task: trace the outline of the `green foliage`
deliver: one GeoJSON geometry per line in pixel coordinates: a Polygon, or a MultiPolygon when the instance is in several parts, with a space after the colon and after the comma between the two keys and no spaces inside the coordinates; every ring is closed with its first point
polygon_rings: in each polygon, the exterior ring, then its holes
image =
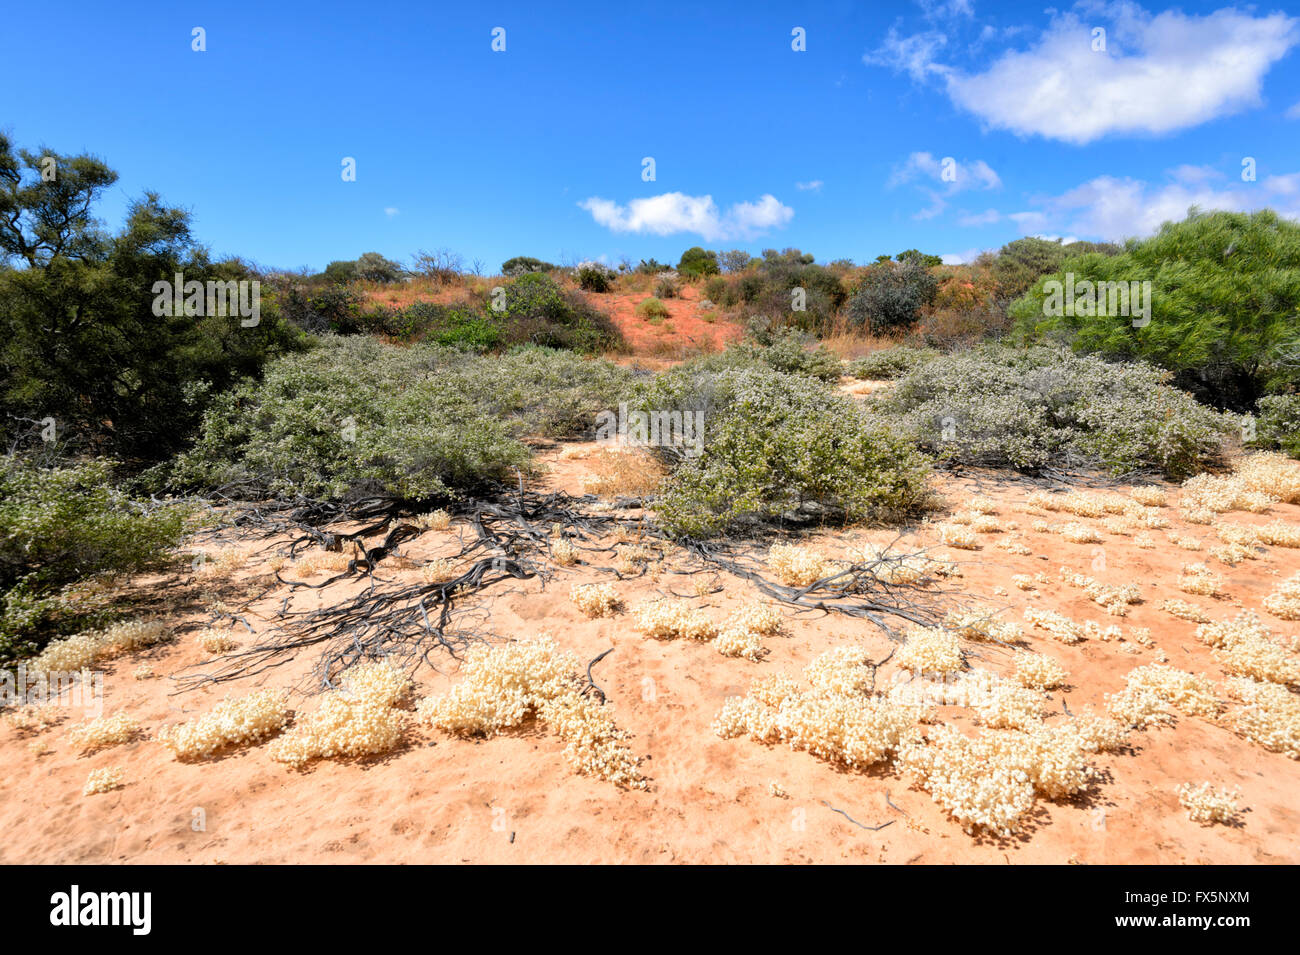
{"type": "Polygon", "coordinates": [[[681,537],[708,537],[787,517],[860,521],[896,519],[924,508],[928,500],[925,460],[858,404],[834,393],[813,379],[765,370],[730,370],[719,373],[678,368],[654,380],[640,399],[644,408],[704,412],[703,453],[684,457],[673,471],[656,506],[659,521],[670,534],[681,537]]]}
{"type": "Polygon", "coordinates": [[[1169,374],[1141,363],[1114,364],[1052,348],[1013,349],[1002,346],[983,346],[967,352],[935,356],[911,369],[878,403],[878,408],[918,445],[948,463],[1026,469],[1100,467],[1116,473],[1151,469],[1178,479],[1218,463],[1232,421],[1167,384],[1169,374]]]}
{"type": "Polygon", "coordinates": [[[513,277],[532,272],[547,272],[555,270],[556,266],[538,259],[526,256],[516,256],[505,261],[501,267],[502,276],[513,277]]]}
{"type": "Polygon", "coordinates": [[[848,315],[851,323],[858,327],[866,327],[876,333],[911,327],[919,319],[920,309],[933,301],[938,290],[938,281],[926,266],[914,261],[899,264],[882,263],[868,268],[848,304],[848,315]]]}
{"type": "Polygon", "coordinates": [[[478,356],[426,343],[408,347],[384,345],[370,338],[328,338],[309,354],[271,362],[261,382],[247,382],[213,401],[196,446],[178,459],[170,476],[175,486],[207,490],[218,488],[237,496],[305,494],[333,499],[371,489],[416,502],[457,495],[512,479],[516,469],[527,470],[531,454],[520,438],[531,433],[562,437],[594,428],[596,412],[615,405],[631,374],[607,362],[539,348],[525,348],[500,356],[478,356]]]}
{"type": "Polygon", "coordinates": [[[578,284],[583,290],[599,293],[605,293],[612,290],[617,276],[616,272],[600,263],[594,262],[584,262],[575,269],[578,284]]]}
{"type": "Polygon", "coordinates": [[[661,263],[652,257],[649,261],[642,259],[639,263],[634,271],[642,274],[657,274],[663,272],[669,272],[673,271],[673,267],[669,264],[661,263]]]}
{"type": "Polygon", "coordinates": [[[1265,395],[1258,402],[1259,413],[1256,428],[1255,445],[1266,448],[1280,450],[1293,457],[1300,457],[1300,394],[1265,395]]]}
{"type": "Polygon", "coordinates": [[[743,272],[755,260],[749,253],[742,250],[728,250],[719,254],[719,263],[723,272],[730,273],[736,273],[743,272]]]}
{"type": "Polygon", "coordinates": [[[503,317],[505,341],[511,344],[532,344],[547,347],[569,349],[590,354],[625,348],[626,344],[609,316],[590,305],[579,292],[563,289],[545,273],[528,273],[517,278],[505,287],[503,317]]]}
{"type": "Polygon", "coordinates": [[[104,574],[131,572],[157,564],[182,538],[191,509],[181,504],[158,505],[133,498],[114,486],[110,465],[102,459],[68,467],[41,467],[13,455],[0,457],[0,664],[38,651],[49,638],[78,621],[80,609],[65,589],[83,578],[104,574]]]}
{"type": "Polygon", "coordinates": [[[290,280],[278,280],[264,285],[263,294],[269,297],[269,301],[278,305],[279,314],[285,319],[305,331],[317,334],[328,332],[348,334],[366,330],[361,319],[367,300],[361,293],[344,285],[330,285],[314,287],[290,280]]]}
{"type": "Polygon", "coordinates": [[[654,297],[648,297],[638,304],[637,309],[638,313],[647,319],[652,321],[661,320],[670,316],[670,312],[666,305],[658,298],[654,297]]]}
{"type": "Polygon", "coordinates": [[[717,253],[697,246],[686,250],[682,255],[677,268],[679,274],[689,277],[695,277],[719,274],[720,268],[717,259],[717,253]]]}
{"type": "Polygon", "coordinates": [[[0,270],[0,404],[1,420],[55,418],[59,434],[88,449],[110,451],[132,460],[162,457],[183,444],[211,394],[256,371],[267,357],[305,345],[303,335],[270,303],[264,303],[256,326],[244,326],[240,315],[155,314],[155,282],[173,282],[178,271],[187,282],[257,281],[257,276],[240,261],[212,262],[191,236],[188,214],[150,193],[128,205],[125,226],[111,236],[100,229],[91,211],[96,198],[117,177],[95,158],[54,155],[60,171],[56,182],[41,182],[35,156],[22,152],[30,174],[26,176],[8,140],[0,135],[0,260],[20,262],[20,267],[0,270]]]}
{"type": "Polygon", "coordinates": [[[926,268],[935,267],[942,265],[942,257],[935,255],[923,253],[913,248],[899,253],[894,256],[894,260],[901,264],[914,263],[926,268]]]}
{"type": "Polygon", "coordinates": [[[999,297],[1004,302],[1010,302],[1020,297],[1042,277],[1059,271],[1068,253],[1058,240],[1052,241],[1027,236],[1002,246],[991,266],[999,297]]]}
{"type": "Polygon", "coordinates": [[[368,252],[361,255],[355,262],[355,274],[358,279],[388,284],[401,280],[405,274],[401,264],[388,259],[376,252],[368,252]]]}
{"type": "Polygon", "coordinates": [[[1081,282],[1151,282],[1150,319],[1137,327],[1129,318],[1086,315],[1046,316],[1049,299],[1048,279],[1041,280],[1012,309],[1018,333],[1027,338],[1044,338],[1069,343],[1077,350],[1118,358],[1140,358],[1176,372],[1178,383],[1210,403],[1247,411],[1264,391],[1281,390],[1300,381],[1293,355],[1300,340],[1300,225],[1271,213],[1193,213],[1185,221],[1165,224],[1154,237],[1131,245],[1120,255],[1089,254],[1063,262],[1051,278],[1061,282],[1072,272],[1076,290],[1081,282]]]}
{"type": "Polygon", "coordinates": [[[880,350],[858,359],[850,363],[848,372],[852,377],[862,380],[891,380],[901,377],[920,365],[934,358],[939,353],[933,349],[904,346],[897,346],[880,350]]]}
{"type": "Polygon", "coordinates": [[[327,264],[320,276],[331,283],[345,285],[357,279],[357,265],[356,260],[333,260],[327,264]]]}

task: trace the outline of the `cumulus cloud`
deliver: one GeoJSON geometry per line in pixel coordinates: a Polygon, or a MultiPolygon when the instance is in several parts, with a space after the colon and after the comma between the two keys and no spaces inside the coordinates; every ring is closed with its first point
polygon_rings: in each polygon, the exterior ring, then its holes
{"type": "Polygon", "coordinates": [[[691,196],[676,191],[652,197],[634,199],[623,205],[608,199],[593,196],[577,204],[590,213],[596,223],[616,232],[646,233],[664,235],[687,232],[698,234],[708,241],[751,238],[768,230],[785,225],[794,216],[794,210],[778,201],[773,195],[765,194],[756,201],[735,203],[722,212],[710,195],[691,196]]]}
{"type": "Polygon", "coordinates": [[[1154,184],[1128,177],[1100,176],[1060,194],[1036,200],[1037,209],[1007,215],[1025,235],[1041,234],[1048,229],[1098,239],[1115,241],[1152,234],[1165,222],[1183,219],[1192,205],[1204,210],[1250,211],[1268,207],[1289,218],[1300,218],[1300,173],[1270,176],[1256,183],[1230,182],[1224,177],[1206,175],[1190,178],[1185,174],[1188,167],[1179,167],[1162,183],[1154,184]]]}
{"type": "Polygon", "coordinates": [[[980,118],[986,125],[1025,136],[1036,135],[1080,145],[1114,134],[1163,134],[1195,126],[1260,104],[1262,78],[1300,39],[1300,20],[1278,12],[1259,17],[1230,7],[1200,17],[1172,10],[1153,15],[1134,3],[1076,6],[1090,17],[1084,21],[1076,11],[1058,15],[1025,50],[1007,50],[982,72],[967,73],[937,62],[947,38],[930,30],[906,38],[891,30],[881,48],[863,58],[866,62],[888,65],[917,79],[941,81],[953,103],[980,118]],[[1105,49],[1094,50],[1093,28],[1106,23],[1105,49]]]}

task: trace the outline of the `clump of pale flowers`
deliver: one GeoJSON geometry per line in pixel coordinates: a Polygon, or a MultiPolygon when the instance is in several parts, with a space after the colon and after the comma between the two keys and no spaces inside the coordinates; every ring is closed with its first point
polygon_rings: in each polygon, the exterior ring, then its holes
{"type": "Polygon", "coordinates": [[[291,712],[285,691],[264,687],[241,697],[227,697],[207,713],[193,719],[163,729],[158,735],[159,742],[172,752],[181,761],[203,759],[223,750],[253,745],[280,732],[288,722],[291,712]]]}
{"type": "Polygon", "coordinates": [[[422,720],[452,735],[490,737],[536,718],[555,731],[565,744],[564,756],[577,771],[632,788],[644,788],[646,784],[638,769],[638,761],[626,745],[627,734],[617,727],[607,707],[582,693],[578,660],[571,652],[559,650],[549,635],[496,647],[479,646],[468,651],[462,669],[462,679],[444,696],[425,698],[416,709],[422,720]]]}
{"type": "Polygon", "coordinates": [[[1180,803],[1188,812],[1188,818],[1203,825],[1211,825],[1215,823],[1231,824],[1236,821],[1239,811],[1237,801],[1241,794],[1237,789],[1217,789],[1207,781],[1197,786],[1187,783],[1181,784],[1176,790],[1180,803]]]}

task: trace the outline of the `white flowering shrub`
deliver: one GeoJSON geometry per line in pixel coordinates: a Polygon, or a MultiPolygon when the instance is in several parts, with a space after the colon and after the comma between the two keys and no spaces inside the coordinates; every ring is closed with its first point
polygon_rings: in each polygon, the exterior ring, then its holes
{"type": "Polygon", "coordinates": [[[701,641],[711,640],[718,635],[719,627],[709,619],[708,615],[685,600],[666,598],[655,598],[638,605],[633,611],[637,629],[646,635],[658,639],[689,639],[701,641]]]}
{"type": "Polygon", "coordinates": [[[1234,721],[1235,728],[1243,737],[1271,751],[1281,753],[1292,759],[1300,760],[1300,698],[1285,687],[1275,683],[1263,683],[1235,676],[1228,681],[1229,695],[1245,704],[1234,721]]]}
{"type": "Polygon", "coordinates": [[[1064,686],[1068,678],[1068,672],[1051,658],[1040,654],[1022,650],[1015,655],[1015,669],[1012,679],[1022,686],[1035,690],[1050,690],[1064,686]]]}
{"type": "Polygon", "coordinates": [[[593,618],[614,615],[617,611],[621,602],[617,593],[610,583],[593,583],[591,584],[575,584],[570,590],[570,599],[584,615],[593,618]]]}
{"type": "Polygon", "coordinates": [[[637,767],[638,762],[626,745],[627,734],[617,728],[607,708],[582,695],[576,673],[580,671],[577,658],[571,653],[559,650],[552,639],[546,636],[497,647],[474,647],[467,653],[462,669],[462,679],[445,696],[425,698],[416,708],[421,720],[452,735],[489,737],[537,718],[556,732],[566,744],[565,755],[575,770],[631,788],[644,788],[646,784],[637,767]]]}
{"type": "Polygon", "coordinates": [[[1211,825],[1215,823],[1230,824],[1236,822],[1239,811],[1237,801],[1240,797],[1240,791],[1233,789],[1216,789],[1208,781],[1194,787],[1191,783],[1183,783],[1176,790],[1180,803],[1188,812],[1188,818],[1203,825],[1211,825]]]}
{"type": "Polygon", "coordinates": [[[254,745],[281,732],[292,714],[285,691],[265,687],[241,697],[227,697],[207,713],[192,720],[164,728],[158,735],[159,742],[179,760],[186,761],[204,759],[222,751],[254,745]]]}
{"type": "Polygon", "coordinates": [[[924,673],[954,673],[962,669],[965,665],[958,638],[954,633],[939,627],[910,627],[905,636],[905,641],[895,654],[894,660],[901,668],[924,673]]]}
{"type": "Polygon", "coordinates": [[[1224,582],[1222,577],[1213,573],[1204,563],[1191,563],[1183,566],[1177,581],[1179,589],[1191,594],[1214,597],[1221,595],[1224,582]]]}
{"type": "Polygon", "coordinates": [[[822,655],[804,670],[809,689],[786,676],[773,676],[755,682],[748,696],[728,698],[714,722],[714,731],[723,738],[747,736],[764,743],[787,742],[792,748],[807,751],[818,758],[852,769],[862,769],[883,761],[902,743],[917,718],[917,708],[897,705],[878,695],[868,693],[872,673],[865,649],[845,646],[822,655]]]}
{"type": "Polygon", "coordinates": [[[83,795],[89,795],[100,794],[112,791],[121,787],[125,776],[124,770],[120,768],[103,768],[90,771],[83,789],[83,795]]]}
{"type": "Polygon", "coordinates": [[[137,719],[126,713],[118,713],[111,716],[103,716],[84,721],[70,728],[67,737],[70,744],[84,752],[90,753],[129,742],[141,734],[141,727],[137,719]]]}

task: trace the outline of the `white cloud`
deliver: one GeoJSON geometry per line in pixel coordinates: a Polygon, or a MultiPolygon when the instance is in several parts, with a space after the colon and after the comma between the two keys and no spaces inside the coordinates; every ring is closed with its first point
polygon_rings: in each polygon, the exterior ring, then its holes
{"type": "Polygon", "coordinates": [[[386,207],[384,210],[385,215],[391,218],[400,214],[400,210],[395,207],[386,207]]]}
{"type": "Polygon", "coordinates": [[[938,188],[918,184],[919,190],[929,198],[929,205],[914,214],[913,219],[926,220],[940,216],[948,207],[947,198],[969,189],[987,190],[1000,188],[1002,184],[999,175],[983,160],[963,160],[959,162],[952,157],[937,158],[928,152],[912,152],[905,161],[894,168],[887,183],[890,188],[920,180],[938,183],[938,188]]]}
{"type": "Polygon", "coordinates": [[[959,162],[951,157],[936,158],[930,152],[913,152],[903,164],[895,167],[888,184],[892,186],[912,181],[920,176],[938,181],[948,195],[971,188],[990,189],[999,188],[1002,183],[997,173],[983,160],[963,160],[959,162]],[[945,172],[949,173],[950,179],[944,179],[945,172]]]}
{"type": "Polygon", "coordinates": [[[808,182],[796,182],[795,185],[798,190],[803,191],[810,191],[819,192],[825,183],[821,180],[812,180],[808,182]]]}
{"type": "Polygon", "coordinates": [[[742,202],[734,204],[722,212],[710,196],[690,196],[677,191],[647,198],[633,199],[625,206],[608,199],[593,196],[577,204],[591,214],[596,223],[616,232],[648,233],[662,235],[685,232],[699,234],[707,241],[751,238],[769,229],[786,225],[794,215],[793,209],[780,203],[773,195],[766,194],[754,202],[742,202]]]}
{"type": "Polygon", "coordinates": [[[1300,102],[1297,102],[1288,109],[1284,114],[1287,119],[1300,119],[1300,102]]]}
{"type": "Polygon", "coordinates": [[[881,65],[909,73],[915,80],[922,81],[933,75],[945,75],[950,72],[949,68],[937,63],[935,59],[937,53],[947,42],[947,37],[941,32],[929,31],[902,38],[896,28],[891,27],[882,46],[864,55],[863,62],[868,65],[881,65]]]}
{"type": "Polygon", "coordinates": [[[1080,4],[1075,8],[1090,17],[1085,21],[1075,12],[1058,15],[1027,49],[1006,51],[984,72],[967,74],[936,61],[947,38],[933,30],[902,38],[892,28],[881,48],[864,57],[864,62],[888,65],[919,80],[941,78],[952,101],[994,128],[1082,145],[1113,134],[1161,134],[1191,127],[1259,104],[1262,78],[1300,39],[1300,20],[1278,13],[1258,17],[1231,7],[1203,16],[1190,16],[1173,9],[1154,16],[1132,2],[1109,4],[1080,4]],[[1108,24],[1105,51],[1093,51],[1092,29],[1103,21],[1108,24]]]}
{"type": "Polygon", "coordinates": [[[995,209],[990,208],[980,213],[970,213],[960,216],[958,220],[958,224],[965,227],[978,227],[997,223],[1002,219],[1002,215],[995,209]]]}
{"type": "Polygon", "coordinates": [[[975,248],[958,253],[950,253],[941,255],[942,263],[948,265],[957,265],[968,264],[972,262],[980,255],[983,250],[975,248]]]}
{"type": "Polygon", "coordinates": [[[918,0],[926,20],[941,20],[961,18],[974,18],[974,6],[972,0],[918,0]]]}
{"type": "Polygon", "coordinates": [[[1007,216],[1027,235],[1041,234],[1048,230],[1078,234],[1084,237],[1115,241],[1153,234],[1164,222],[1182,220],[1193,205],[1203,210],[1249,211],[1268,207],[1289,218],[1300,218],[1300,173],[1267,177],[1257,183],[1232,183],[1212,184],[1207,177],[1195,182],[1173,177],[1159,185],[1127,177],[1100,176],[1055,196],[1040,199],[1035,202],[1041,209],[1013,213],[1007,216]]]}

